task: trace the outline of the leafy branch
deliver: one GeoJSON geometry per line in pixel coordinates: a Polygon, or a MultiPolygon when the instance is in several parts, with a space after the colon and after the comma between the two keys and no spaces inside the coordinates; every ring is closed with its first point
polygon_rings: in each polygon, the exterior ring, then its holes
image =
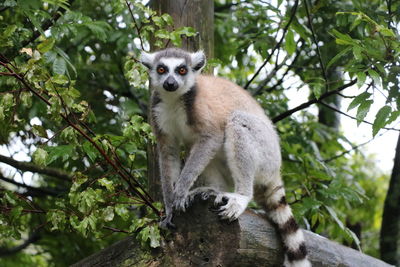
{"type": "Polygon", "coordinates": [[[309,27],[311,31],[313,41],[316,46],[317,56],[318,54],[318,59],[320,63],[323,77],[324,77],[325,83],[325,89],[326,93],[329,89],[328,86],[328,80],[325,67],[323,62],[322,59],[320,50],[316,36],[313,26],[312,22],[312,18],[311,18],[308,5],[307,0],[304,0],[304,2],[306,13],[308,20],[309,27]]]}
{"type": "MultiPolygon", "coordinates": [[[[115,171],[127,184],[134,194],[135,194],[148,206],[158,215],[160,216],[160,211],[151,203],[153,202],[151,198],[144,188],[140,184],[129,172],[120,167],[122,164],[118,160],[107,155],[106,151],[91,137],[77,124],[73,122],[69,116],[60,112],[59,114],[68,124],[70,126],[93,146],[102,156],[106,161],[115,171]]],[[[1,56],[0,65],[7,69],[9,74],[8,76],[12,76],[22,84],[43,102],[49,106],[53,106],[48,99],[35,90],[33,88],[25,78],[24,76],[18,73],[11,68],[4,56],[1,56]]],[[[87,126],[84,128],[88,128],[87,126]]]]}
{"type": "Polygon", "coordinates": [[[258,69],[252,77],[246,84],[244,87],[246,90],[249,86],[259,74],[272,57],[276,50],[280,47],[293,20],[295,16],[299,2],[299,0],[296,0],[292,9],[292,12],[288,22],[287,23],[284,28],[283,31],[281,39],[276,44],[269,55],[268,56],[263,63],[258,69]]]}

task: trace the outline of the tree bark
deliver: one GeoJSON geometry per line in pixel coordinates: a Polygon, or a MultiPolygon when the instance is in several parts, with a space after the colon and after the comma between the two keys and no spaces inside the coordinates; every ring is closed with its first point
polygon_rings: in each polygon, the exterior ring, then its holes
{"type": "MultiPolygon", "coordinates": [[[[190,38],[184,38],[182,44],[182,48],[191,51],[196,51],[202,48],[208,58],[212,58],[214,54],[214,4],[213,0],[153,0],[151,3],[151,7],[160,14],[168,13],[173,19],[175,29],[186,26],[192,27],[198,31],[198,35],[190,38]]],[[[162,201],[161,185],[159,175],[159,171],[157,151],[155,146],[149,146],[147,155],[148,157],[148,171],[149,193],[155,201],[162,201]]]]}
{"type": "MultiPolygon", "coordinates": [[[[250,210],[241,215],[238,220],[231,223],[220,220],[217,214],[209,210],[214,200],[204,201],[196,200],[187,212],[175,216],[174,221],[178,229],[162,240],[160,249],[144,249],[134,237],[129,237],[73,265],[74,267],[105,266],[177,266],[181,267],[190,266],[227,266],[231,267],[258,266],[282,266],[284,256],[280,238],[274,227],[260,214],[250,210]]],[[[340,266],[345,267],[386,267],[390,265],[353,249],[340,245],[314,233],[304,231],[309,257],[314,267],[340,266]]]]}
{"type": "Polygon", "coordinates": [[[397,143],[394,164],[387,194],[384,205],[384,209],[382,217],[382,222],[380,240],[380,247],[381,259],[389,263],[399,266],[400,264],[400,134],[397,143]]]}

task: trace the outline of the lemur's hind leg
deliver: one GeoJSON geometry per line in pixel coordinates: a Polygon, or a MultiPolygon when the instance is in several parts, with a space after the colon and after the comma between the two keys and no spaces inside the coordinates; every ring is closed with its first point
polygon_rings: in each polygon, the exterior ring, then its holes
{"type": "Polygon", "coordinates": [[[224,146],[228,165],[234,182],[234,193],[222,193],[217,196],[216,201],[217,203],[226,202],[220,209],[219,215],[224,219],[235,220],[243,213],[247,206],[253,195],[253,184],[258,162],[258,156],[257,147],[261,146],[257,142],[255,135],[254,128],[258,126],[254,116],[241,112],[235,112],[227,123],[225,135],[225,142],[224,146]]]}
{"type": "Polygon", "coordinates": [[[212,196],[216,196],[223,192],[228,191],[229,187],[226,178],[224,174],[226,175],[224,167],[218,159],[214,158],[208,165],[203,172],[199,178],[196,182],[193,189],[189,193],[189,197],[191,202],[195,196],[200,195],[203,200],[205,200],[212,196]]]}

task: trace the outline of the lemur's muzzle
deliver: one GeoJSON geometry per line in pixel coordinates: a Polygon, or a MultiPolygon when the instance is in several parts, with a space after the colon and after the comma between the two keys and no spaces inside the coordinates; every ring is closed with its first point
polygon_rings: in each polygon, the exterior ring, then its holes
{"type": "Polygon", "coordinates": [[[171,92],[177,90],[178,88],[178,84],[176,80],[171,76],[170,76],[164,81],[163,85],[164,89],[171,92]]]}

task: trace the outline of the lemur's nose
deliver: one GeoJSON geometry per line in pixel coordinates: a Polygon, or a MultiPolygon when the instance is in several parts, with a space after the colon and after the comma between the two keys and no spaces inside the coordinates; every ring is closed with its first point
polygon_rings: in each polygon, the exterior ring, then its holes
{"type": "Polygon", "coordinates": [[[170,76],[164,81],[163,85],[164,89],[168,91],[173,91],[177,90],[178,86],[178,84],[176,80],[171,76],[170,76]]]}

